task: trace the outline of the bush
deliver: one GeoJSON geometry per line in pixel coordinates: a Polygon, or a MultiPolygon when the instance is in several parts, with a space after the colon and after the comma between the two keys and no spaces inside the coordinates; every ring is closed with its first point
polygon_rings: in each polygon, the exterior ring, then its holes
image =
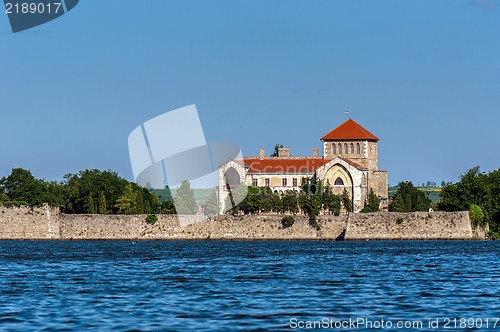
{"type": "Polygon", "coordinates": [[[288,215],[284,217],[283,216],[282,223],[283,228],[286,228],[292,226],[294,224],[295,220],[293,217],[293,216],[288,215]]]}
{"type": "Polygon", "coordinates": [[[156,214],[150,214],[146,217],[146,221],[151,224],[154,224],[157,220],[158,222],[158,216],[157,218],[156,214]]]}
{"type": "Polygon", "coordinates": [[[25,201],[5,201],[4,203],[3,201],[3,206],[7,207],[11,207],[15,206],[18,207],[25,206],[29,206],[29,203],[25,201]]]}
{"type": "Polygon", "coordinates": [[[371,207],[365,207],[359,212],[364,213],[368,213],[372,212],[370,208],[371,207]]]}
{"type": "Polygon", "coordinates": [[[403,218],[402,217],[398,217],[396,222],[397,224],[401,224],[403,222],[403,218]]]}
{"type": "Polygon", "coordinates": [[[470,207],[470,211],[469,211],[471,223],[473,227],[477,227],[479,225],[483,226],[484,224],[484,213],[481,207],[477,205],[473,204],[470,207]]]}

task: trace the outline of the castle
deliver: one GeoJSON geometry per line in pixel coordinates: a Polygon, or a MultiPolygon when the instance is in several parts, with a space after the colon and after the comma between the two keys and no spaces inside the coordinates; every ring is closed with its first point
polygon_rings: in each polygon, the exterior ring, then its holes
{"type": "Polygon", "coordinates": [[[219,193],[220,201],[224,202],[229,193],[229,188],[236,186],[242,182],[248,185],[267,187],[282,194],[290,190],[300,191],[301,178],[306,177],[321,180],[325,183],[329,183],[334,194],[341,194],[345,188],[352,199],[354,212],[358,212],[364,207],[371,188],[381,200],[382,209],[387,208],[388,192],[388,178],[387,171],[378,170],[378,143],[379,139],[353,120],[349,119],[322,137],[323,149],[323,156],[319,156],[318,148],[313,148],[313,156],[291,157],[290,148],[279,148],[277,157],[266,157],[264,151],[261,147],[258,157],[243,157],[242,161],[230,160],[219,167],[219,193]]]}

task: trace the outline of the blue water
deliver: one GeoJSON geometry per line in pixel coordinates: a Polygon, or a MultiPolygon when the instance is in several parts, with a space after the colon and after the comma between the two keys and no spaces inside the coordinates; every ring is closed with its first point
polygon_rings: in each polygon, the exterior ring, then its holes
{"type": "MultiPolygon", "coordinates": [[[[380,327],[376,330],[393,331],[404,330],[395,324],[417,324],[406,330],[432,331],[443,330],[445,326],[459,330],[473,330],[481,324],[492,330],[500,313],[500,241],[448,241],[272,242],[184,242],[78,241],[0,241],[0,330],[141,330],[145,331],[228,330],[288,330],[308,324],[357,331],[380,327]],[[360,322],[357,326],[345,325],[349,320],[360,322]],[[475,319],[467,321],[460,329],[461,319],[475,319]]],[[[500,330],[500,320],[495,328],[500,330]]]]}

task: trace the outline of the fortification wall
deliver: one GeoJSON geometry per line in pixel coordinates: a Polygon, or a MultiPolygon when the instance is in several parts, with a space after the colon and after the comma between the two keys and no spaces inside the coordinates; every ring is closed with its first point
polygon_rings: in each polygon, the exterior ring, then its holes
{"type": "Polygon", "coordinates": [[[401,213],[383,213],[351,214],[348,220],[345,239],[350,240],[373,239],[379,240],[390,239],[416,239],[420,240],[439,239],[485,239],[487,230],[478,228],[473,231],[469,217],[469,212],[435,212],[431,213],[425,212],[401,213]]]}
{"type": "Polygon", "coordinates": [[[57,209],[46,208],[8,208],[0,207],[0,239],[60,239],[64,240],[103,239],[162,239],[185,240],[189,239],[200,240],[205,239],[290,240],[294,239],[331,240],[342,238],[347,240],[382,239],[486,239],[487,229],[480,228],[472,229],[468,212],[457,212],[453,213],[439,212],[429,213],[425,212],[407,213],[376,213],[364,214],[352,213],[348,216],[332,216],[326,215],[318,217],[319,231],[310,225],[306,216],[295,216],[295,223],[291,227],[283,228],[281,223],[282,215],[231,216],[219,216],[203,221],[198,220],[194,216],[191,225],[181,226],[176,215],[158,215],[158,221],[154,224],[146,223],[146,215],[70,215],[60,214],[57,209]]]}

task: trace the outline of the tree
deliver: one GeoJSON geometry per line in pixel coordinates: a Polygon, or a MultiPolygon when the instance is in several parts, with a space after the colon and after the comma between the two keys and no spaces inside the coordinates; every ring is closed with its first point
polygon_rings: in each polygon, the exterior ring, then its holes
{"type": "Polygon", "coordinates": [[[107,208],[106,205],[106,200],[104,192],[105,191],[101,191],[98,208],[98,213],[101,214],[108,214],[107,208]]]}
{"type": "Polygon", "coordinates": [[[374,193],[373,188],[370,188],[370,191],[368,197],[367,203],[365,207],[361,212],[378,212],[380,211],[379,206],[380,208],[380,201],[376,194],[374,193]]]}
{"type": "Polygon", "coordinates": [[[431,199],[427,198],[425,192],[415,187],[411,181],[407,182],[400,182],[398,185],[399,187],[396,193],[393,197],[393,202],[389,206],[389,211],[394,212],[404,212],[425,211],[429,210],[431,203],[431,199]],[[399,194],[400,198],[397,198],[399,194]]]}
{"type": "Polygon", "coordinates": [[[219,206],[219,201],[218,194],[216,189],[213,189],[208,199],[204,202],[203,206],[204,208],[205,214],[211,215],[215,215],[219,214],[220,207],[219,206]]]}
{"type": "Polygon", "coordinates": [[[183,215],[194,215],[197,210],[197,206],[195,198],[193,189],[191,189],[189,181],[184,180],[181,185],[177,190],[174,198],[175,206],[177,213],[183,215]]]}
{"type": "Polygon", "coordinates": [[[347,213],[353,211],[353,206],[352,201],[345,187],[341,195],[340,196],[341,202],[344,209],[347,213]]]}
{"type": "Polygon", "coordinates": [[[139,191],[136,191],[136,213],[139,214],[143,214],[144,212],[144,205],[143,196],[141,190],[137,190],[139,191]]]}
{"type": "Polygon", "coordinates": [[[5,193],[11,201],[24,201],[33,206],[40,206],[46,202],[48,194],[48,186],[45,181],[36,179],[29,170],[27,170],[20,168],[14,168],[9,176],[0,179],[0,184],[3,188],[5,193]]]}
{"type": "Polygon", "coordinates": [[[277,144],[276,143],[274,150],[274,152],[269,156],[272,157],[278,157],[279,153],[279,148],[283,148],[283,145],[277,144]]]}
{"type": "Polygon", "coordinates": [[[295,215],[295,214],[299,212],[298,199],[297,192],[292,190],[286,192],[282,198],[283,212],[289,212],[295,215]]]}
{"type": "Polygon", "coordinates": [[[87,198],[87,203],[86,207],[88,215],[89,214],[95,214],[95,207],[93,198],[91,194],[89,194],[89,196],[87,198]]]}
{"type": "Polygon", "coordinates": [[[133,189],[131,184],[129,182],[125,187],[123,192],[116,202],[115,207],[116,208],[118,209],[118,213],[123,214],[132,214],[135,212],[136,198],[136,194],[133,189]]]}

